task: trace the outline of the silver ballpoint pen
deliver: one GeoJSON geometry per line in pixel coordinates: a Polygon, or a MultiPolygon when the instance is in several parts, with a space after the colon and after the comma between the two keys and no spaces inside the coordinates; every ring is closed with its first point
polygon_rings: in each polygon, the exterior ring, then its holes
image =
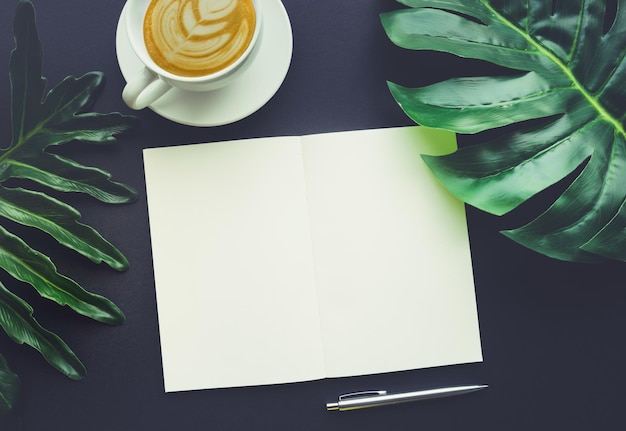
{"type": "Polygon", "coordinates": [[[370,391],[353,393],[340,396],[337,402],[326,403],[326,407],[328,411],[346,411],[386,405],[422,400],[465,394],[483,389],[488,387],[488,385],[469,385],[465,386],[448,387],[393,394],[388,394],[387,391],[370,391]]]}

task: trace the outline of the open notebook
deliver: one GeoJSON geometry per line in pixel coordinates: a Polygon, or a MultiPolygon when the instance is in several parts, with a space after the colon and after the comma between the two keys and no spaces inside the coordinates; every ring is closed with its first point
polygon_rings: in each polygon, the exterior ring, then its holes
{"type": "Polygon", "coordinates": [[[463,204],[442,188],[422,162],[420,154],[446,154],[456,149],[454,134],[420,127],[407,127],[323,134],[298,137],[276,137],[150,149],[144,150],[144,156],[165,388],[169,391],[270,384],[387,372],[478,361],[482,358],[468,236],[463,204]]]}

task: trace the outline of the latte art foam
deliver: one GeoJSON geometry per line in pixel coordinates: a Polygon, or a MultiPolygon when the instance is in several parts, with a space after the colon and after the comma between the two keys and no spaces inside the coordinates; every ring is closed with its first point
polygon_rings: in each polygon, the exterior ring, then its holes
{"type": "Polygon", "coordinates": [[[251,0],[152,0],[146,13],[143,30],[146,47],[153,61],[162,68],[176,75],[191,77],[207,75],[222,70],[236,61],[246,50],[252,39],[256,23],[255,11],[251,0]]]}

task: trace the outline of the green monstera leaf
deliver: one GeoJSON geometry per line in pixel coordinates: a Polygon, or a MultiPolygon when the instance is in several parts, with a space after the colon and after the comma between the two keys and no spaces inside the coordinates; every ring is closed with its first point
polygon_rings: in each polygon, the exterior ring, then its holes
{"type": "Polygon", "coordinates": [[[420,125],[446,129],[463,134],[477,134],[490,129],[490,137],[477,145],[467,146],[448,156],[424,158],[432,171],[453,194],[473,206],[497,215],[506,214],[536,194],[576,172],[568,187],[547,210],[525,226],[503,232],[506,236],[536,251],[561,260],[587,262],[609,259],[626,260],[626,154],[624,121],[626,117],[626,0],[401,0],[407,7],[381,15],[383,25],[390,39],[400,47],[416,50],[433,50],[486,61],[512,70],[507,76],[458,77],[420,88],[407,88],[390,82],[391,93],[407,115],[420,125]]]}
{"type": "MultiPolygon", "coordinates": [[[[12,129],[12,142],[0,152],[0,217],[13,223],[41,230],[51,236],[61,245],[77,252],[96,263],[104,262],[115,270],[126,270],[129,265],[123,254],[91,227],[80,222],[80,214],[76,209],[44,192],[25,188],[24,184],[36,184],[61,192],[84,193],[106,203],[126,203],[137,199],[136,191],[125,185],[112,181],[109,173],[96,168],[88,167],[49,151],[51,147],[74,141],[104,143],[116,141],[115,136],[131,127],[136,119],[116,113],[104,114],[87,112],[103,82],[102,74],[94,71],[79,78],[68,77],[49,91],[45,90],[46,81],[42,76],[42,47],[37,32],[33,5],[27,0],[19,0],[14,23],[15,49],[11,52],[10,66],[12,129]]],[[[0,269],[18,285],[22,282],[30,285],[42,296],[92,319],[109,324],[122,324],[125,316],[118,307],[105,297],[88,292],[71,279],[58,273],[52,260],[10,231],[6,222],[0,229],[0,269]]],[[[0,326],[14,342],[33,346],[55,368],[72,379],[81,379],[85,374],[85,367],[62,339],[42,327],[33,316],[33,307],[0,282],[0,326]]],[[[10,370],[5,358],[0,355],[0,411],[8,411],[14,403],[19,387],[19,379],[10,370]]]]}

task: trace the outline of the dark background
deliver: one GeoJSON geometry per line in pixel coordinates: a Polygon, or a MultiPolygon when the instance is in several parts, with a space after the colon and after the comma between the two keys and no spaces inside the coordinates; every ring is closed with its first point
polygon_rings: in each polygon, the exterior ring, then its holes
{"type": "MultiPolygon", "coordinates": [[[[0,272],[0,280],[34,305],[36,319],[66,340],[88,369],[87,378],[75,383],[57,372],[33,349],[13,343],[6,335],[0,333],[0,351],[21,379],[23,391],[12,413],[0,418],[0,430],[291,430],[553,430],[626,430],[624,385],[626,381],[626,294],[623,263],[573,264],[552,260],[516,245],[497,232],[502,229],[516,227],[544,209],[546,199],[537,199],[509,216],[500,218],[467,208],[484,357],[483,363],[380,375],[271,386],[165,394],[163,386],[142,158],[142,148],[263,136],[289,135],[406,125],[412,124],[397,106],[386,88],[387,79],[408,86],[424,85],[457,74],[495,73],[492,66],[437,53],[405,51],[390,44],[380,24],[379,13],[401,7],[392,1],[283,0],[293,27],[294,49],[290,72],[277,94],[260,111],[232,125],[210,128],[195,128],[172,123],[147,110],[137,112],[141,126],[112,145],[96,146],[72,143],[59,150],[69,157],[111,172],[115,180],[134,186],[140,193],[138,202],[119,206],[101,204],[85,196],[63,197],[82,212],[82,220],[96,229],[128,256],[132,268],[123,274],[92,263],[61,247],[40,233],[16,227],[14,231],[53,258],[60,271],[91,291],[107,296],[122,308],[128,318],[123,326],[111,327],[93,322],[39,298],[31,289],[0,272]],[[327,413],[323,405],[341,393],[367,389],[412,390],[432,386],[489,383],[490,389],[466,396],[348,413],[327,413]]],[[[124,0],[33,0],[44,51],[44,73],[51,87],[65,77],[97,70],[105,72],[107,82],[93,110],[100,112],[118,111],[132,114],[119,97],[124,84],[115,56],[115,31],[124,0]]],[[[17,0],[2,0],[0,7],[0,148],[9,145],[11,133],[8,61],[13,44],[12,23],[17,0]]],[[[461,146],[476,139],[460,137],[461,146]]]]}

